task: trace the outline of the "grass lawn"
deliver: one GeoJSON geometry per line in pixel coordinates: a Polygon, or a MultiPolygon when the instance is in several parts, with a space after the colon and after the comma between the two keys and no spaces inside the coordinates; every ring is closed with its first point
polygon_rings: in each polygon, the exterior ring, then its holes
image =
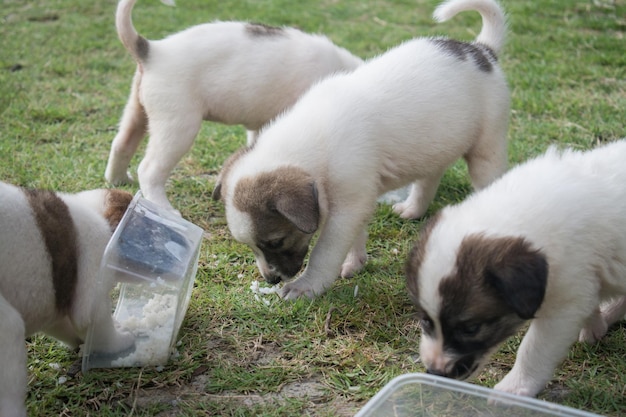
{"type": "MultiPolygon", "coordinates": [[[[273,298],[269,306],[254,299],[248,286],[259,277],[251,251],[231,238],[226,226],[222,204],[210,198],[216,175],[227,156],[245,143],[245,130],[205,122],[191,153],[182,160],[168,183],[169,198],[184,216],[206,230],[195,289],[180,336],[179,355],[160,372],[153,368],[97,370],[64,379],[78,356],[45,336],[33,336],[27,341],[29,353],[29,413],[34,416],[172,416],[176,415],[271,416],[351,416],[389,380],[402,373],[424,371],[418,359],[419,330],[404,285],[403,267],[407,251],[418,235],[423,221],[403,221],[381,204],[370,227],[369,262],[357,277],[337,281],[327,294],[314,301],[283,302],[273,298]]],[[[114,26],[115,0],[91,2],[76,0],[3,0],[0,17],[0,180],[24,186],[73,191],[106,186],[103,176],[111,142],[129,90],[135,64],[117,39],[114,26]]],[[[500,59],[512,90],[512,112],[509,132],[511,164],[519,163],[555,144],[585,149],[626,136],[626,0],[501,0],[509,15],[509,38],[500,59]]],[[[250,20],[275,25],[293,25],[309,32],[319,32],[366,59],[415,36],[444,35],[471,41],[480,29],[480,17],[467,12],[444,24],[435,24],[430,17],[437,0],[319,1],[266,0],[180,0],[174,9],[154,0],[139,0],[133,16],[137,29],[148,38],[157,39],[192,25],[213,20],[250,20]]],[[[597,345],[576,344],[540,398],[605,415],[626,415],[626,323],[622,323],[597,345]]],[[[465,167],[461,162],[448,171],[428,215],[445,205],[460,201],[471,191],[465,167]]],[[[520,337],[514,337],[504,345],[475,383],[492,387],[512,366],[520,337]]],[[[142,154],[133,160],[133,171],[142,154]]]]}

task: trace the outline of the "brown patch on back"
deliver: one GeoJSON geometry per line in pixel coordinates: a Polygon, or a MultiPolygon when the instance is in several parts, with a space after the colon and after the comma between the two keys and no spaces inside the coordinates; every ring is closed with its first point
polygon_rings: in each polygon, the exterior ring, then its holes
{"type": "Polygon", "coordinates": [[[112,231],[116,229],[120,222],[133,198],[133,195],[128,192],[121,190],[110,189],[106,191],[104,218],[107,220],[112,231]]]}
{"type": "Polygon", "coordinates": [[[254,37],[269,37],[284,36],[285,32],[283,28],[276,27],[270,26],[265,24],[252,22],[245,25],[245,32],[254,37]]]}
{"type": "Polygon", "coordinates": [[[36,221],[51,260],[52,277],[55,294],[56,309],[62,314],[68,314],[71,308],[77,282],[78,260],[77,234],[74,223],[67,206],[54,192],[42,190],[29,190],[25,189],[24,192],[32,209],[36,221]]]}

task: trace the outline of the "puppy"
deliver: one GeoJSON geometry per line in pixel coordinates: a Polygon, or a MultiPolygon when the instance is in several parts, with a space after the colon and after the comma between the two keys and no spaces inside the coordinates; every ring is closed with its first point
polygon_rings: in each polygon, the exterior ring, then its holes
{"type": "Polygon", "coordinates": [[[505,77],[495,61],[505,36],[505,21],[502,9],[492,0],[457,0],[443,3],[434,14],[442,22],[463,10],[477,10],[483,16],[483,28],[475,42],[467,43],[441,38],[425,38],[409,41],[364,64],[352,72],[330,76],[312,87],[290,110],[264,129],[254,146],[236,153],[226,162],[214,192],[214,198],[223,198],[228,225],[234,238],[249,245],[254,252],[261,274],[271,284],[294,276],[300,270],[313,234],[319,229],[319,238],[311,253],[308,265],[300,277],[282,287],[281,294],[286,300],[303,296],[311,298],[323,293],[340,276],[347,277],[359,270],[366,260],[367,224],[374,211],[377,197],[386,192],[414,182],[408,200],[395,205],[395,211],[405,218],[417,218],[425,213],[446,168],[462,156],[467,161],[473,184],[476,188],[484,187],[504,172],[507,164],[506,134],[508,121],[509,94],[505,77]]]}
{"type": "Polygon", "coordinates": [[[489,187],[471,196],[463,203],[445,208],[429,222],[412,251],[407,263],[407,286],[421,318],[422,335],[420,345],[421,358],[428,372],[458,379],[467,379],[477,374],[502,342],[515,333],[530,319],[530,326],[519,348],[513,369],[494,388],[519,395],[534,396],[543,389],[577,337],[592,342],[602,337],[612,323],[623,318],[626,311],[626,220],[626,139],[588,152],[550,150],[544,155],[515,168],[489,187]]]}
{"type": "Polygon", "coordinates": [[[252,143],[259,129],[294,103],[312,83],[331,73],[353,69],[362,63],[361,59],[336,46],[325,37],[306,34],[293,28],[277,28],[242,22],[218,22],[196,26],[158,41],[148,41],[136,32],[131,21],[131,13],[135,0],[120,0],[116,16],[117,31],[122,43],[138,63],[132,86],[130,96],[122,117],[119,132],[113,141],[105,174],[106,179],[114,185],[131,181],[127,171],[130,161],[147,130],[151,136],[145,155],[138,168],[139,185],[145,198],[173,210],[166,196],[165,187],[166,180],[178,162],[191,148],[203,120],[208,120],[231,125],[240,124],[248,128],[248,144],[252,143]]]}
{"type": "Polygon", "coordinates": [[[26,416],[25,400],[27,389],[27,378],[25,338],[37,332],[44,332],[74,348],[83,342],[90,325],[99,328],[96,343],[106,353],[120,352],[134,347],[134,337],[129,333],[117,332],[111,314],[111,302],[108,289],[96,284],[96,280],[102,256],[114,229],[121,219],[133,196],[127,192],[111,190],[92,190],[72,195],[55,193],[48,191],[23,189],[0,182],[0,318],[0,370],[0,416],[26,416]]]}

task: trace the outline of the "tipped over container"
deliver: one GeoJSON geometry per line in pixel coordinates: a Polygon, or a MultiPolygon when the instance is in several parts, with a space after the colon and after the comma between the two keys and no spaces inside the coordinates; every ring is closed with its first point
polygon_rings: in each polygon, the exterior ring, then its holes
{"type": "Polygon", "coordinates": [[[102,347],[108,344],[109,334],[103,334],[103,329],[90,325],[83,348],[82,372],[95,368],[136,367],[152,365],[157,366],[166,364],[175,348],[177,337],[189,303],[196,275],[203,230],[194,224],[143,198],[139,191],[133,199],[105,249],[98,277],[98,285],[113,289],[110,294],[115,305],[113,316],[117,329],[121,332],[132,335],[130,346],[118,352],[105,351],[102,347]]]}
{"type": "Polygon", "coordinates": [[[524,397],[502,392],[465,382],[424,373],[412,373],[399,376],[393,379],[358,412],[355,417],[509,417],[601,417],[595,414],[528,397],[524,397]]]}

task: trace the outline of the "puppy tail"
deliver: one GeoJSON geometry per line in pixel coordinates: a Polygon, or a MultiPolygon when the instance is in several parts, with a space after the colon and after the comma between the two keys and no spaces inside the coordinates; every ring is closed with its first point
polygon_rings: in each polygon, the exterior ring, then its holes
{"type": "Polygon", "coordinates": [[[437,7],[433,15],[434,19],[439,22],[443,22],[449,20],[460,12],[473,10],[479,12],[482,18],[483,27],[476,39],[476,42],[486,45],[494,51],[498,56],[504,44],[506,32],[506,18],[503,10],[495,0],[448,0],[437,7]]]}
{"type": "Polygon", "coordinates": [[[116,27],[119,38],[124,46],[138,63],[142,63],[147,59],[149,52],[149,41],[138,34],[134,27],[131,16],[132,10],[136,0],[120,0],[117,7],[116,14],[116,27]]]}

